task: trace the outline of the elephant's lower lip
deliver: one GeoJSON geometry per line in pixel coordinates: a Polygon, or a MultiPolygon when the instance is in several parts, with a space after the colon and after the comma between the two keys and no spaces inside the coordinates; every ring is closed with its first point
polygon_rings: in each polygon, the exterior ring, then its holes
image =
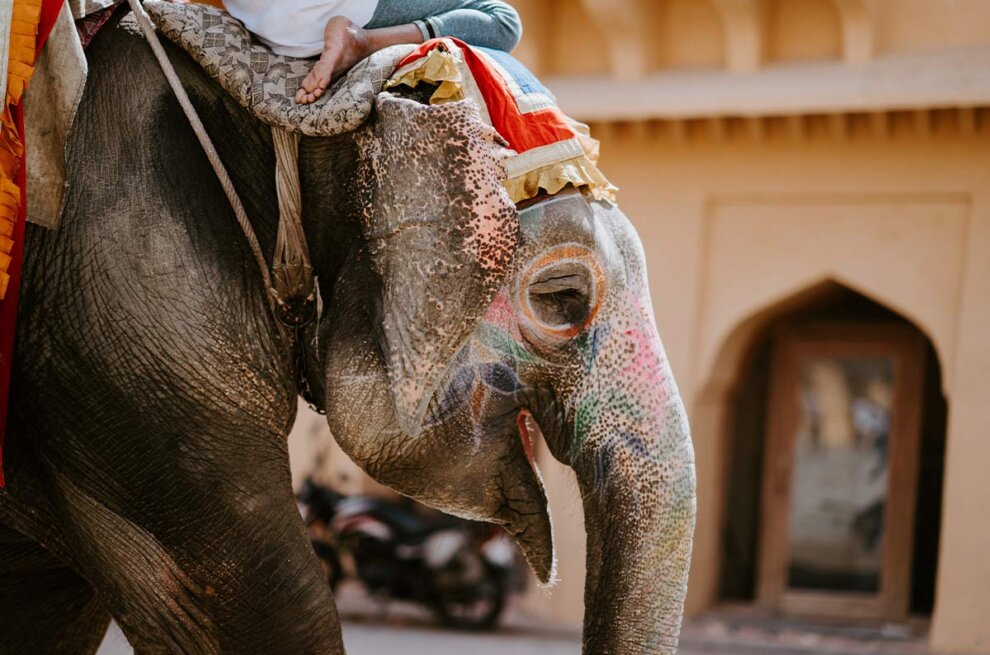
{"type": "Polygon", "coordinates": [[[533,420],[531,414],[525,410],[520,410],[517,419],[517,424],[520,438],[526,456],[531,465],[535,465],[535,460],[533,448],[532,437],[528,425],[528,421],[533,420]]]}

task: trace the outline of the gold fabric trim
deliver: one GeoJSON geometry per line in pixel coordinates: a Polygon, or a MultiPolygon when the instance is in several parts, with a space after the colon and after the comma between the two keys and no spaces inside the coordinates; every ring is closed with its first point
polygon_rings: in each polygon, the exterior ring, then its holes
{"type": "Polygon", "coordinates": [[[385,85],[385,90],[404,85],[414,89],[422,82],[439,85],[429,100],[431,105],[441,104],[464,99],[463,82],[458,60],[454,55],[439,48],[435,48],[429,52],[425,58],[411,63],[399,69],[385,85]]]}
{"type": "MultiPolygon", "coordinates": [[[[595,199],[613,201],[618,188],[611,184],[596,166],[599,156],[599,142],[591,137],[588,125],[567,118],[575,134],[573,139],[543,146],[510,156],[508,166],[510,177],[503,183],[514,203],[535,197],[542,192],[553,195],[569,186],[588,190],[595,199]]],[[[436,47],[423,58],[401,67],[385,85],[385,90],[404,85],[414,89],[422,82],[439,86],[429,99],[431,105],[462,100],[467,97],[475,98],[479,102],[486,123],[491,124],[479,95],[464,87],[474,81],[464,79],[470,73],[458,55],[436,47]]]]}
{"type": "Polygon", "coordinates": [[[579,189],[587,189],[595,199],[614,202],[618,188],[611,184],[593,163],[585,156],[580,156],[562,162],[539,168],[517,177],[506,180],[504,184],[513,202],[517,203],[534,197],[543,192],[553,196],[569,185],[579,189]]]}

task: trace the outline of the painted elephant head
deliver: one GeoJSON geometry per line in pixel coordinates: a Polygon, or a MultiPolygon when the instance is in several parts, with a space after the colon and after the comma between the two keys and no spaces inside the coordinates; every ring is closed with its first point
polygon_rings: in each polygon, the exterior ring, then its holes
{"type": "Polygon", "coordinates": [[[498,138],[480,122],[470,102],[431,107],[383,95],[379,120],[361,148],[366,157],[359,176],[367,243],[345,269],[334,290],[334,311],[323,328],[327,346],[326,406],[331,429],[346,452],[375,478],[404,494],[460,516],[502,523],[515,537],[541,581],[552,579],[554,558],[546,496],[533,457],[534,421],[553,455],[576,471],[585,509],[588,544],[585,633],[585,653],[675,653],[681,617],[694,521],[693,454],[684,410],[654,323],[642,248],[634,229],[618,208],[573,190],[516,210],[501,187],[503,151],[498,138]]]}

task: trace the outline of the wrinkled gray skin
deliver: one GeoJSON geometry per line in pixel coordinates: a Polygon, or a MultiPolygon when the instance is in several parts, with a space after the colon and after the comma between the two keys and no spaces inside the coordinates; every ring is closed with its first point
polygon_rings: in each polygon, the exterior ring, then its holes
{"type": "MultiPolygon", "coordinates": [[[[70,144],[72,194],[59,231],[29,230],[6,457],[7,487],[0,495],[0,653],[93,653],[112,614],[139,653],[339,653],[343,650],[334,603],[306,536],[291,493],[285,437],[294,417],[297,390],[289,349],[267,314],[258,272],[212,172],[141,38],[112,23],[90,47],[91,77],[70,144]]],[[[553,558],[545,494],[527,448],[527,413],[537,422],[553,455],[576,470],[585,506],[589,539],[585,654],[674,653],[685,587],[694,512],[693,462],[686,419],[653,323],[639,238],[618,209],[573,192],[515,213],[498,184],[500,150],[466,102],[432,109],[403,99],[382,98],[375,124],[355,135],[302,141],[300,159],[306,232],[326,303],[320,324],[306,333],[306,378],[342,446],[370,475],[410,496],[457,514],[502,523],[515,535],[539,577],[550,578],[553,558]]],[[[277,215],[270,133],[233,103],[181,54],[173,51],[181,76],[229,168],[267,253],[272,251],[277,215]]]]}

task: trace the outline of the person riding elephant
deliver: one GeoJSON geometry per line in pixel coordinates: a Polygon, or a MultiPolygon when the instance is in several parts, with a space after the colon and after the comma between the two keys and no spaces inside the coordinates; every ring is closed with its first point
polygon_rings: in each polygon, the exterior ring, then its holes
{"type": "MultiPolygon", "coordinates": [[[[577,472],[589,534],[584,653],[675,653],[685,592],[694,518],[693,454],[684,409],[655,327],[640,240],[618,206],[575,189],[515,206],[503,188],[505,150],[470,100],[431,106],[388,93],[380,95],[373,120],[353,133],[301,139],[298,159],[306,239],[325,303],[320,320],[302,336],[299,358],[269,312],[262,281],[230,206],[146,44],[128,21],[117,16],[89,46],[91,74],[68,146],[69,195],[58,231],[28,230],[6,459],[7,486],[0,495],[0,653],[94,653],[112,616],[138,653],[343,653],[334,600],[308,540],[291,491],[286,440],[301,388],[324,412],[341,447],[373,477],[407,495],[459,516],[501,523],[516,539],[540,580],[552,580],[554,557],[546,495],[533,459],[534,440],[541,432],[551,453],[577,472]]],[[[276,241],[278,206],[271,130],[242,108],[181,51],[170,47],[171,58],[232,176],[268,258],[276,241]]]]}

